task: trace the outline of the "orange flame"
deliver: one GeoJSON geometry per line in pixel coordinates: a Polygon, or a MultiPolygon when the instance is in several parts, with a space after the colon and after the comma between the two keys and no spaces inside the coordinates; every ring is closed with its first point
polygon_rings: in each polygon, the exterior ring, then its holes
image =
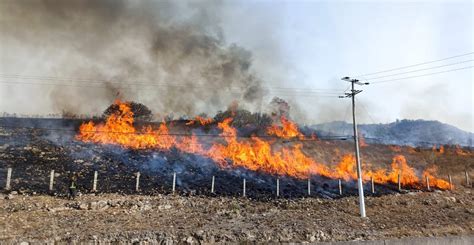
{"type": "Polygon", "coordinates": [[[214,120],[213,118],[205,118],[200,116],[196,116],[194,120],[191,120],[185,124],[188,125],[192,125],[196,123],[198,123],[203,126],[211,124],[215,121],[214,120]]]}
{"type": "MultiPolygon", "coordinates": [[[[207,149],[194,134],[184,137],[173,136],[164,121],[155,129],[150,125],[138,130],[134,125],[133,113],[128,103],[115,101],[120,109],[108,117],[104,123],[95,125],[92,121],[81,125],[76,138],[81,141],[94,143],[119,145],[123,147],[137,149],[151,149],[169,150],[173,147],[183,152],[203,155],[210,158],[222,167],[241,167],[252,170],[278,175],[285,175],[300,178],[306,178],[312,175],[318,175],[335,179],[353,180],[357,179],[356,165],[354,156],[349,154],[344,156],[334,169],[330,169],[328,165],[320,163],[309,157],[303,152],[302,145],[298,144],[288,147],[281,146],[254,136],[249,140],[239,141],[236,129],[230,126],[232,118],[225,119],[217,125],[222,131],[221,135],[225,142],[215,142],[207,149]]],[[[402,186],[417,188],[422,185],[413,168],[409,166],[403,155],[397,155],[393,159],[390,169],[374,169],[364,166],[363,181],[372,179],[378,184],[397,183],[400,173],[402,186]]],[[[272,132],[281,137],[302,137],[294,123],[282,117],[282,128],[272,127],[272,132]]],[[[426,170],[423,174],[429,176],[431,184],[440,189],[450,188],[446,181],[435,178],[436,169],[431,168],[426,170]]]]}
{"type": "Polygon", "coordinates": [[[447,181],[434,177],[437,171],[437,167],[436,166],[432,166],[432,167],[425,169],[425,170],[422,175],[428,177],[430,185],[436,187],[440,189],[446,189],[450,188],[450,183],[447,181]]]}
{"type": "Polygon", "coordinates": [[[281,116],[280,121],[282,126],[273,125],[268,128],[267,129],[267,134],[271,135],[275,135],[281,138],[288,139],[297,137],[303,140],[304,136],[301,132],[300,132],[297,125],[293,122],[289,120],[284,116],[281,116]]]}

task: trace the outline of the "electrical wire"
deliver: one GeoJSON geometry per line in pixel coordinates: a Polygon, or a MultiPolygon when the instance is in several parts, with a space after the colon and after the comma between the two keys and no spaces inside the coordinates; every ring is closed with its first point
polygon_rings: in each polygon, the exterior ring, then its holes
{"type": "Polygon", "coordinates": [[[400,70],[413,67],[429,64],[438,62],[442,61],[456,58],[470,55],[474,54],[474,52],[469,52],[463,54],[452,56],[436,60],[419,63],[411,65],[403,66],[386,70],[384,70],[376,72],[369,73],[353,76],[351,76],[356,78],[359,77],[368,76],[377,74],[384,73],[392,71],[400,70]]]}
{"type": "Polygon", "coordinates": [[[384,80],[380,81],[371,82],[370,84],[374,84],[385,83],[395,81],[403,80],[413,78],[415,78],[427,76],[438,74],[447,73],[461,70],[470,69],[474,67],[474,66],[468,66],[466,67],[465,67],[454,69],[437,72],[424,74],[413,76],[404,77],[395,79],[384,80]]]}
{"type": "MultiPolygon", "coordinates": [[[[116,84],[124,86],[147,86],[170,87],[175,87],[198,88],[200,87],[205,88],[215,88],[208,85],[191,84],[167,83],[163,82],[155,83],[119,82],[109,81],[103,80],[99,80],[72,78],[45,77],[37,76],[29,76],[5,74],[0,74],[0,78],[7,79],[12,78],[10,79],[31,80],[50,81],[77,82],[95,84],[106,84],[104,85],[116,84]]],[[[270,91],[284,91],[307,92],[329,92],[342,91],[342,89],[316,88],[295,88],[273,87],[263,87],[262,89],[270,91]]],[[[23,82],[20,84],[43,84],[47,85],[68,86],[77,86],[78,84],[51,83],[31,83],[23,82]]],[[[229,89],[241,90],[249,87],[229,87],[229,89]]],[[[16,84],[16,83],[9,81],[5,81],[1,83],[16,84]]],[[[80,86],[84,86],[84,84],[79,84],[80,86]]]]}
{"type": "Polygon", "coordinates": [[[370,78],[364,77],[365,80],[377,80],[377,79],[389,77],[412,73],[422,71],[436,69],[444,67],[446,67],[461,64],[470,62],[474,61],[474,59],[469,59],[471,60],[467,60],[459,62],[453,63],[437,66],[426,68],[414,70],[409,71],[405,72],[397,73],[393,74],[370,78]]]}
{"type": "MultiPolygon", "coordinates": [[[[321,138],[315,139],[301,139],[297,138],[291,139],[285,139],[277,136],[271,135],[266,135],[244,136],[230,136],[218,134],[197,134],[175,133],[161,133],[135,132],[129,132],[109,131],[91,130],[89,131],[80,131],[86,133],[109,133],[114,134],[137,135],[143,135],[166,136],[191,137],[195,136],[198,137],[205,137],[228,138],[234,138],[232,137],[241,138],[250,138],[254,137],[263,138],[272,138],[281,139],[287,141],[316,141],[321,138]]],[[[0,128],[9,129],[17,129],[40,130],[54,131],[73,132],[79,132],[74,129],[60,128],[38,127],[24,127],[20,126],[0,125],[0,128]]],[[[341,139],[347,136],[327,136],[322,139],[341,139]]]]}

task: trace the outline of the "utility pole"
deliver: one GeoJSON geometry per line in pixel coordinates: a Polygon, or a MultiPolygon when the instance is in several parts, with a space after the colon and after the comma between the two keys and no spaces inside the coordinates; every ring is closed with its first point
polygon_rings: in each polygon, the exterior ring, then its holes
{"type": "Polygon", "coordinates": [[[357,165],[358,186],[359,200],[360,214],[362,218],[366,218],[365,206],[364,195],[362,175],[361,165],[360,161],[359,144],[357,128],[356,120],[355,95],[363,91],[361,90],[355,90],[355,84],[362,85],[367,85],[370,83],[362,83],[356,79],[352,79],[349,77],[344,77],[340,79],[351,83],[351,93],[345,93],[345,96],[339,96],[340,98],[344,98],[348,97],[352,98],[352,106],[353,124],[353,128],[355,148],[356,163],[357,165]]]}

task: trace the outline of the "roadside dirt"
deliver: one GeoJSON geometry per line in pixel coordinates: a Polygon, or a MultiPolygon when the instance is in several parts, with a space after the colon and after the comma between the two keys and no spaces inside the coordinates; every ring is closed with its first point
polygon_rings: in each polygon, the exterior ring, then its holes
{"type": "Polygon", "coordinates": [[[75,241],[130,242],[146,241],[155,242],[183,242],[188,243],[201,242],[309,242],[324,241],[369,240],[408,237],[460,235],[474,235],[474,201],[472,190],[459,186],[454,192],[416,192],[375,197],[367,197],[366,201],[368,218],[359,218],[357,197],[349,197],[333,200],[316,198],[288,199],[277,199],[262,201],[243,198],[158,195],[152,196],[108,194],[94,195],[84,195],[73,200],[43,195],[1,194],[0,202],[0,240],[4,242],[55,242],[60,241],[71,242],[75,241]]]}

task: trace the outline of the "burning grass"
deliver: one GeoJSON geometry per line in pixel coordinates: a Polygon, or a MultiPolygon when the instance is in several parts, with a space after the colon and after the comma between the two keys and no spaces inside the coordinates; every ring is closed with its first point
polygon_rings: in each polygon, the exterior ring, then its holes
{"type": "MultiPolygon", "coordinates": [[[[157,127],[147,126],[140,128],[134,127],[134,115],[128,103],[117,101],[118,110],[109,116],[104,123],[96,124],[92,122],[83,123],[80,127],[76,139],[81,141],[99,144],[110,144],[132,149],[152,149],[168,151],[173,148],[185,153],[197,154],[210,158],[221,167],[242,167],[254,171],[259,171],[273,175],[288,176],[302,179],[317,175],[332,179],[355,180],[357,176],[354,157],[350,154],[342,156],[341,160],[333,169],[326,164],[318,162],[303,152],[302,144],[298,143],[288,146],[275,145],[276,139],[270,139],[254,136],[244,140],[239,139],[237,129],[231,126],[232,118],[227,118],[218,123],[217,127],[221,130],[220,136],[224,141],[214,141],[209,145],[202,143],[196,135],[191,134],[187,137],[181,137],[171,134],[167,125],[164,121],[157,127]]],[[[416,188],[423,186],[423,176],[428,176],[434,188],[447,189],[450,183],[436,177],[436,169],[430,168],[423,171],[418,171],[409,165],[404,155],[398,154],[393,159],[389,169],[377,168],[365,168],[363,179],[367,181],[373,178],[374,182],[380,184],[397,183],[399,176],[402,186],[416,188]]],[[[298,129],[295,123],[281,116],[281,126],[272,125],[267,129],[267,133],[284,139],[295,138],[304,139],[305,137],[298,129]]],[[[196,119],[201,125],[207,125],[213,121],[207,119],[205,120],[196,119]]]]}

